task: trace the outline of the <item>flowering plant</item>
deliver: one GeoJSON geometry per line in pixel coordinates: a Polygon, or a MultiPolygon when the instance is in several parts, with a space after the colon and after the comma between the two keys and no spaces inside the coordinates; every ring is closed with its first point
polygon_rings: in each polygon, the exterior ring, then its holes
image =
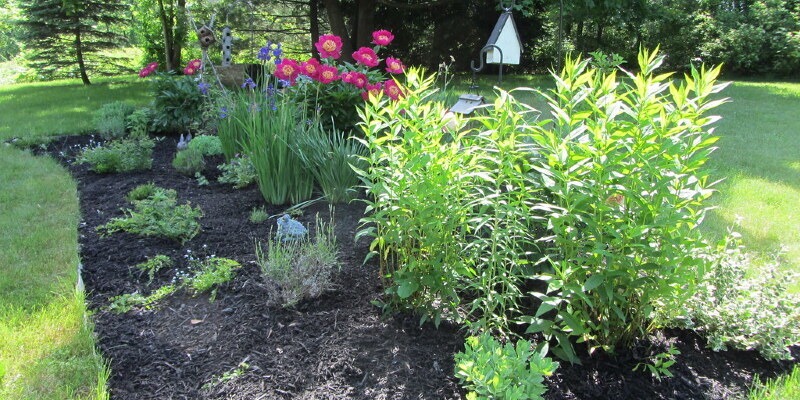
{"type": "Polygon", "coordinates": [[[362,47],[351,54],[354,63],[336,61],[341,58],[342,42],[340,37],[333,35],[321,35],[315,46],[322,59],[311,58],[302,62],[291,59],[283,59],[277,65],[275,76],[288,82],[291,87],[288,94],[307,105],[307,112],[316,113],[327,129],[332,124],[340,129],[350,130],[357,121],[357,110],[355,106],[370,98],[370,95],[379,97],[385,94],[388,98],[396,100],[403,96],[402,90],[390,75],[387,80],[386,71],[390,74],[404,74],[405,67],[398,58],[388,57],[384,60],[377,55],[383,48],[391,43],[394,37],[389,30],[377,30],[372,34],[374,47],[362,47]],[[382,62],[385,68],[377,69],[382,62]]]}

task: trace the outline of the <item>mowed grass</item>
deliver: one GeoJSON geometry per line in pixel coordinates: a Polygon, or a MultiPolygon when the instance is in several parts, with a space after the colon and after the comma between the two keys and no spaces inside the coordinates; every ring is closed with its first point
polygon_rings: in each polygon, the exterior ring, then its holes
{"type": "Polygon", "coordinates": [[[0,229],[0,310],[0,399],[100,399],[106,396],[105,381],[108,373],[101,358],[95,351],[92,326],[86,317],[83,295],[76,290],[78,204],[75,181],[53,159],[37,157],[7,146],[0,146],[0,229]]]}
{"type": "Polygon", "coordinates": [[[94,78],[92,85],[85,86],[78,80],[68,80],[6,85],[0,86],[0,141],[17,137],[32,139],[41,136],[84,133],[93,129],[92,122],[93,112],[100,108],[103,104],[123,100],[135,105],[142,105],[149,101],[144,80],[139,77],[124,77],[94,78]]]}

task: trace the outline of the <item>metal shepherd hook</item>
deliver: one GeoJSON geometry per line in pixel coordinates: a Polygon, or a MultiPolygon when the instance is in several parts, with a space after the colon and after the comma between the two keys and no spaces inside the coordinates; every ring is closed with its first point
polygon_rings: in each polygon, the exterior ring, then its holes
{"type": "Polygon", "coordinates": [[[503,53],[501,49],[497,46],[492,44],[493,45],[487,45],[482,48],[479,54],[479,59],[480,63],[478,67],[475,67],[474,60],[471,60],[470,67],[473,72],[472,77],[472,84],[471,88],[475,86],[476,77],[476,73],[482,71],[484,67],[484,59],[487,52],[491,49],[495,50],[500,54],[499,72],[498,85],[502,85],[503,67],[503,53]]]}

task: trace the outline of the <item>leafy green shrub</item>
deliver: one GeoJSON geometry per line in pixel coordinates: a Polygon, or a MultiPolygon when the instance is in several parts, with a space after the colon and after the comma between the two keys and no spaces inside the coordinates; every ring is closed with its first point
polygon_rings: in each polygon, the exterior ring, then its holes
{"type": "Polygon", "coordinates": [[[202,259],[190,259],[190,266],[195,273],[192,275],[186,275],[182,277],[182,287],[186,287],[194,293],[197,294],[211,290],[209,301],[213,302],[215,300],[218,288],[220,284],[230,281],[234,275],[234,271],[240,267],[239,263],[230,259],[218,257],[210,257],[202,259]]]}
{"type": "Polygon", "coordinates": [[[240,189],[248,186],[256,181],[256,171],[249,157],[237,154],[231,161],[225,164],[222,164],[217,167],[222,173],[218,179],[218,182],[230,184],[236,189],[240,189]]]}
{"type": "Polygon", "coordinates": [[[799,275],[781,272],[778,262],[768,262],[762,265],[755,265],[740,243],[739,235],[732,233],[717,245],[700,250],[706,263],[703,267],[704,273],[695,293],[687,302],[665,304],[660,311],[666,315],[667,325],[693,329],[706,337],[709,347],[716,351],[726,350],[728,346],[745,350],[757,350],[765,358],[773,360],[792,358],[788,347],[800,343],[800,296],[787,291],[789,284],[797,280],[799,275]]]}
{"type": "Polygon", "coordinates": [[[205,167],[205,162],[202,151],[197,149],[189,148],[177,152],[172,162],[172,166],[180,173],[187,176],[193,176],[202,171],[205,167]]]}
{"type": "Polygon", "coordinates": [[[330,279],[332,271],[338,264],[338,254],[334,232],[333,220],[327,224],[323,223],[317,215],[315,238],[290,241],[270,240],[268,244],[268,250],[265,255],[260,242],[256,242],[256,252],[257,262],[268,281],[267,286],[271,302],[287,305],[293,305],[302,300],[320,296],[331,284],[330,279]]]}
{"type": "Polygon", "coordinates": [[[126,118],[127,129],[131,137],[137,138],[140,137],[145,137],[150,131],[150,127],[152,119],[150,108],[138,108],[126,118]]]}
{"type": "Polygon", "coordinates": [[[145,199],[155,194],[159,188],[154,183],[150,182],[150,183],[140,185],[131,190],[126,196],[125,198],[128,202],[132,202],[145,199]]]}
{"type": "Polygon", "coordinates": [[[152,150],[155,145],[153,140],[145,138],[140,138],[136,139],[126,139],[110,141],[95,147],[86,148],[76,160],[78,164],[89,163],[93,171],[100,173],[123,172],[127,171],[152,168],[152,150]]]}
{"type": "Polygon", "coordinates": [[[118,102],[107,103],[100,107],[100,109],[96,112],[93,120],[95,128],[104,139],[119,139],[125,136],[127,125],[126,119],[135,111],[135,107],[123,101],[116,101],[118,102]]]}
{"type": "Polygon", "coordinates": [[[297,138],[297,154],[310,171],[321,188],[324,195],[330,203],[348,202],[356,196],[357,192],[355,187],[359,182],[358,176],[351,165],[358,169],[363,169],[365,164],[362,158],[365,153],[365,149],[363,145],[354,139],[346,137],[343,131],[334,130],[329,134],[324,131],[321,124],[317,123],[297,138]]]}
{"type": "Polygon", "coordinates": [[[148,276],[148,283],[152,282],[156,273],[160,270],[165,268],[169,268],[173,266],[173,262],[168,256],[159,254],[151,258],[149,258],[144,262],[136,265],[136,268],[140,270],[142,273],[146,273],[148,276]]]}
{"type": "Polygon", "coordinates": [[[460,352],[455,355],[456,365],[456,375],[468,391],[467,398],[472,400],[483,399],[521,400],[528,399],[541,399],[546,390],[543,377],[552,375],[559,365],[546,356],[547,350],[546,346],[540,351],[533,351],[531,343],[524,340],[517,341],[515,345],[509,342],[502,346],[490,335],[485,333],[477,337],[471,336],[466,339],[464,352],[460,352]]]}
{"type": "Polygon", "coordinates": [[[492,329],[511,335],[511,325],[527,326],[527,333],[540,332],[558,344],[550,349],[561,358],[577,361],[571,341],[587,342],[589,351],[614,349],[648,333],[654,326],[654,308],[660,304],[688,299],[700,260],[692,252],[700,244],[695,229],[706,210],[704,202],[712,192],[706,171],[701,170],[716,140],[708,126],[718,118],[703,115],[726,100],[709,100],[724,86],[713,83],[720,69],[693,71],[680,85],[667,81],[669,74],[655,76],[653,72],[663,60],[654,53],[643,52],[639,58],[640,73],[618,82],[615,73],[604,75],[588,67],[589,62],[569,59],[552,92],[541,94],[548,100],[554,120],[536,121],[530,109],[502,90],[494,104],[486,108],[483,115],[450,124],[441,104],[425,102],[430,84],[413,71],[407,73],[409,85],[405,98],[395,103],[372,101],[363,113],[368,168],[360,172],[371,199],[367,201],[370,212],[362,221],[368,225],[358,234],[373,236],[373,253],[381,256],[382,273],[388,280],[389,305],[410,306],[437,320],[442,317],[458,319],[463,291],[472,299],[466,316],[473,330],[492,329]]]}
{"type": "Polygon", "coordinates": [[[188,149],[193,149],[197,150],[201,152],[203,156],[210,156],[219,155],[223,154],[223,149],[219,137],[210,135],[202,135],[194,137],[188,144],[188,149]]]}
{"type": "Polygon", "coordinates": [[[161,132],[181,132],[193,127],[198,127],[202,119],[204,103],[204,98],[197,84],[190,75],[177,76],[171,71],[167,73],[156,73],[151,86],[151,91],[154,99],[151,108],[153,115],[152,125],[155,130],[161,132]]]}
{"type": "Polygon", "coordinates": [[[600,50],[589,53],[592,58],[591,61],[591,65],[601,73],[605,74],[609,74],[617,69],[622,64],[626,61],[618,54],[615,53],[607,54],[600,50]]]}
{"type": "Polygon", "coordinates": [[[174,190],[166,190],[159,188],[156,193],[146,199],[133,202],[134,209],[123,209],[126,217],[112,219],[107,223],[96,228],[102,236],[122,231],[138,234],[144,236],[160,236],[175,240],[183,244],[198,234],[202,226],[196,220],[202,216],[201,208],[194,208],[189,204],[177,205],[177,196],[174,190]]]}

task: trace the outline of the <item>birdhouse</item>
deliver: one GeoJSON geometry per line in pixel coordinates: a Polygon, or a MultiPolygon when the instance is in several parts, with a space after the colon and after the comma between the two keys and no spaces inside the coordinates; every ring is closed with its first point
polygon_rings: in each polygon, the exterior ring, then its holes
{"type": "Polygon", "coordinates": [[[506,10],[500,17],[495,26],[485,47],[492,46],[496,46],[500,51],[493,47],[488,50],[486,54],[486,62],[490,64],[507,64],[518,65],[520,62],[520,57],[522,50],[522,44],[512,15],[510,10],[506,10]]]}
{"type": "Polygon", "coordinates": [[[231,66],[231,60],[232,44],[233,40],[230,27],[225,27],[222,32],[223,37],[222,42],[223,53],[222,66],[231,66]]]}
{"type": "Polygon", "coordinates": [[[216,42],[216,40],[213,32],[210,28],[206,26],[202,26],[201,28],[196,31],[201,48],[205,50],[211,45],[216,42]]]}

